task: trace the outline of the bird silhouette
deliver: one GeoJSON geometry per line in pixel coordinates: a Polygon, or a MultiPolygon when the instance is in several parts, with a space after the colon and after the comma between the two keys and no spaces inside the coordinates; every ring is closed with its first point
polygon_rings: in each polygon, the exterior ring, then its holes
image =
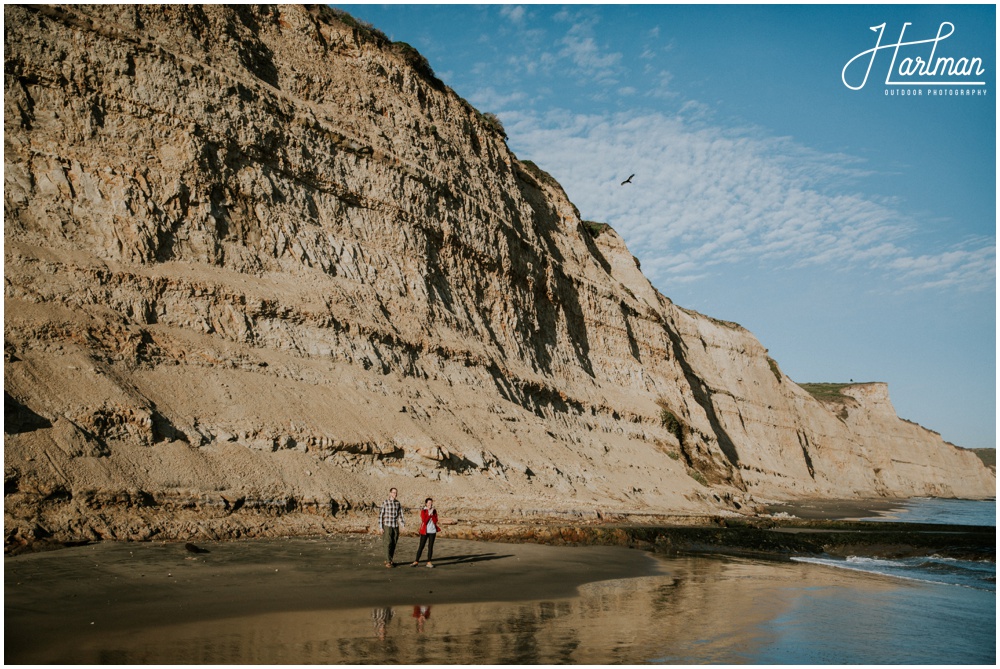
{"type": "Polygon", "coordinates": [[[632,179],[635,175],[636,174],[632,174],[625,180],[621,182],[622,187],[623,185],[632,183],[632,179]]]}

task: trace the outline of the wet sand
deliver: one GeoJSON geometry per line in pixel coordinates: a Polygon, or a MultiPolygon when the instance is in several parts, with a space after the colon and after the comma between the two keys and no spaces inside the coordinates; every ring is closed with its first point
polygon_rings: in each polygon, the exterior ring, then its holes
{"type": "MultiPolygon", "coordinates": [[[[959,588],[919,587],[880,577],[804,564],[729,557],[656,556],[633,549],[442,541],[436,568],[382,568],[378,543],[367,536],[203,544],[210,553],[188,554],[181,544],[103,544],[5,559],[5,663],[180,664],[415,664],[808,663],[990,662],[996,595],[959,588]],[[935,603],[927,597],[939,598],[965,636],[967,656],[956,658],[954,645],[924,643],[943,623],[920,615],[935,603]],[[973,595],[994,607],[993,618],[976,614],[958,618],[965,605],[951,599],[973,595]]],[[[412,547],[403,539],[404,555],[412,547]]]]}
{"type": "MultiPolygon", "coordinates": [[[[368,535],[199,544],[208,553],[191,553],[181,544],[101,544],[5,558],[5,663],[193,664],[425,664],[798,663],[993,663],[996,593],[915,584],[810,564],[731,557],[661,556],[630,548],[496,543],[441,539],[434,568],[383,568],[379,539],[368,535]],[[927,611],[948,610],[949,628],[927,611]],[[960,650],[947,641],[958,633],[967,641],[960,650]]],[[[412,559],[417,540],[404,536],[397,558],[412,559]]]]}
{"type": "Polygon", "coordinates": [[[182,623],[200,623],[249,614],[259,615],[365,607],[474,602],[495,602],[573,597],[581,583],[659,574],[659,562],[647,553],[620,547],[562,547],[527,544],[506,544],[440,539],[435,549],[434,569],[408,566],[416,551],[417,539],[404,535],[395,558],[405,565],[390,570],[383,566],[380,538],[368,535],[197,544],[206,553],[192,553],[179,543],[105,543],[5,558],[5,659],[9,662],[70,661],[51,658],[51,649],[76,637],[85,638],[104,633],[156,628],[182,623]]]}
{"type": "Polygon", "coordinates": [[[888,500],[884,499],[854,500],[803,499],[790,502],[773,503],[767,506],[767,512],[771,514],[785,513],[804,520],[858,520],[879,517],[892,512],[901,508],[906,500],[888,500]]]}

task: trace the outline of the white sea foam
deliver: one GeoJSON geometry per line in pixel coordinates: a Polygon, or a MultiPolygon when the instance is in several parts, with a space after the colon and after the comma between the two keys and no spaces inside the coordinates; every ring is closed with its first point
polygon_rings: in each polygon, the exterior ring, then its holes
{"type": "Polygon", "coordinates": [[[903,567],[907,566],[905,562],[898,560],[894,560],[855,556],[848,556],[845,561],[850,564],[854,564],[862,566],[870,566],[877,567],[881,566],[888,567],[903,567]]]}
{"type": "Polygon", "coordinates": [[[995,565],[955,560],[944,568],[929,567],[926,558],[913,558],[902,560],[892,560],[851,556],[845,559],[829,557],[815,557],[797,556],[790,558],[794,561],[820,565],[892,578],[941,585],[949,585],[972,588],[980,590],[995,591],[995,565]]]}

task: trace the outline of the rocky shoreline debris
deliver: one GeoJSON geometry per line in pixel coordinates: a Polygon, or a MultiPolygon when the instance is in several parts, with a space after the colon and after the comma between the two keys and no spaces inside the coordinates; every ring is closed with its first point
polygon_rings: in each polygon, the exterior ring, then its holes
{"type": "MultiPolygon", "coordinates": [[[[589,520],[575,524],[550,519],[503,522],[453,520],[448,528],[449,538],[502,543],[528,543],[569,546],[623,546],[670,555],[690,554],[739,556],[781,560],[804,556],[856,556],[878,558],[895,558],[931,555],[955,559],[995,562],[997,528],[988,526],[947,525],[841,520],[785,518],[737,518],[706,516],[673,519],[660,525],[649,519],[633,522],[589,520]]],[[[338,528],[294,525],[284,529],[297,531],[237,531],[213,539],[224,540],[369,533],[368,525],[346,524],[338,528]]],[[[8,546],[8,555],[96,543],[102,540],[95,537],[94,541],[59,541],[50,537],[21,546],[8,546]]],[[[188,552],[199,553],[208,551],[187,540],[183,545],[188,552]]],[[[156,541],[181,543],[183,539],[163,536],[156,541]]]]}

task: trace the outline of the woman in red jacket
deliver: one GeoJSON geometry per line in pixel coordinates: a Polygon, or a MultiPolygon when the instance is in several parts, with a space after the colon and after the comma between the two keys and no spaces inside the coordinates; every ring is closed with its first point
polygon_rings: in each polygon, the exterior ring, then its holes
{"type": "Polygon", "coordinates": [[[424,507],[420,512],[421,523],[419,531],[420,538],[418,550],[415,560],[410,566],[417,567],[419,564],[420,558],[426,543],[428,550],[426,567],[433,568],[432,560],[434,544],[437,532],[439,531],[439,525],[437,513],[434,507],[432,498],[426,498],[424,507]]]}

